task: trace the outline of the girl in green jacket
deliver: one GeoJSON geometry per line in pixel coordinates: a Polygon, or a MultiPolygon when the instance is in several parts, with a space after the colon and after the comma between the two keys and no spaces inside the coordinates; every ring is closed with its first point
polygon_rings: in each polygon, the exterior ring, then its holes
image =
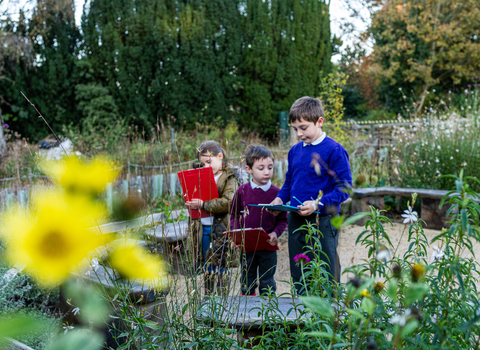
{"type": "Polygon", "coordinates": [[[194,261],[203,264],[205,276],[205,294],[208,295],[214,292],[215,280],[219,294],[226,294],[229,280],[229,268],[239,266],[239,254],[238,249],[229,244],[228,238],[223,234],[229,226],[229,216],[232,199],[238,187],[238,183],[233,166],[227,163],[227,158],[224,150],[214,141],[204,141],[198,149],[198,158],[202,166],[212,168],[219,195],[219,198],[206,201],[194,199],[185,203],[189,209],[195,210],[200,208],[214,215],[210,217],[192,220],[191,225],[191,249],[194,261]]]}

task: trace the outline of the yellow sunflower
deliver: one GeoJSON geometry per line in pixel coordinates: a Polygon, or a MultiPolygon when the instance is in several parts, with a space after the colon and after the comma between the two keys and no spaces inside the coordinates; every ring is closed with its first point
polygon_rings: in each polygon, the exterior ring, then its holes
{"type": "Polygon", "coordinates": [[[148,253],[145,250],[138,246],[129,242],[122,243],[116,245],[109,258],[111,266],[118,271],[121,276],[126,278],[133,279],[139,278],[140,279],[154,280],[154,282],[162,284],[166,276],[163,264],[159,259],[148,253]]]}
{"type": "Polygon", "coordinates": [[[10,212],[6,214],[4,227],[2,234],[7,244],[7,259],[13,264],[19,263],[26,266],[26,271],[40,283],[45,286],[52,286],[62,282],[68,277],[71,270],[85,263],[88,253],[97,247],[105,244],[109,236],[98,235],[88,229],[97,215],[91,206],[81,206],[79,202],[73,205],[67,200],[63,194],[57,191],[42,191],[35,194],[32,198],[32,210],[27,211],[18,206],[14,207],[10,212]]]}
{"type": "Polygon", "coordinates": [[[75,156],[70,156],[58,161],[44,162],[40,164],[41,169],[59,185],[65,189],[70,194],[78,194],[92,196],[96,196],[100,194],[105,190],[107,183],[111,182],[119,175],[119,169],[114,169],[116,164],[110,161],[105,157],[99,156],[89,161],[82,160],[75,156]]]}

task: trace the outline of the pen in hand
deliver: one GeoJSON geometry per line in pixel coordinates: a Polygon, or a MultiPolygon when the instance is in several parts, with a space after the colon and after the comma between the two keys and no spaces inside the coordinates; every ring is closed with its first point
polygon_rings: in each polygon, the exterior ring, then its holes
{"type": "Polygon", "coordinates": [[[302,203],[299,199],[294,196],[293,197],[294,199],[300,203],[300,205],[304,206],[302,205],[304,205],[303,202],[302,203]]]}

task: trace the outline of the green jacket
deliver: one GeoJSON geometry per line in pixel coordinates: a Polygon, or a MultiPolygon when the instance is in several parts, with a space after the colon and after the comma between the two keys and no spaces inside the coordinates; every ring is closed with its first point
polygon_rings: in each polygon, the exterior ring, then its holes
{"type": "MultiPolygon", "coordinates": [[[[236,248],[231,249],[228,238],[222,233],[229,229],[230,221],[229,215],[231,203],[238,187],[238,181],[235,174],[236,170],[231,164],[227,164],[226,168],[222,173],[217,182],[217,186],[219,198],[214,199],[204,202],[204,210],[214,214],[211,237],[212,248],[207,251],[206,261],[214,266],[222,266],[235,267],[239,266],[239,250],[236,248]]],[[[189,241],[192,243],[191,249],[194,261],[203,261],[202,252],[202,225],[200,219],[191,220],[191,237],[189,241]]]]}

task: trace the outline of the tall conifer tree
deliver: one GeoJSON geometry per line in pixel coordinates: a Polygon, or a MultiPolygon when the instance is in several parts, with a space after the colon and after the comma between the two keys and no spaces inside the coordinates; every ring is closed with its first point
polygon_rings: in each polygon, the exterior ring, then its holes
{"type": "Polygon", "coordinates": [[[244,91],[242,102],[244,107],[241,119],[244,125],[252,127],[271,135],[277,132],[277,113],[284,110],[288,110],[293,102],[298,98],[305,95],[318,96],[321,77],[330,72],[332,48],[330,36],[330,25],[328,7],[324,1],[314,0],[267,0],[263,1],[247,0],[243,26],[244,38],[244,56],[243,75],[245,80],[244,91]]]}

